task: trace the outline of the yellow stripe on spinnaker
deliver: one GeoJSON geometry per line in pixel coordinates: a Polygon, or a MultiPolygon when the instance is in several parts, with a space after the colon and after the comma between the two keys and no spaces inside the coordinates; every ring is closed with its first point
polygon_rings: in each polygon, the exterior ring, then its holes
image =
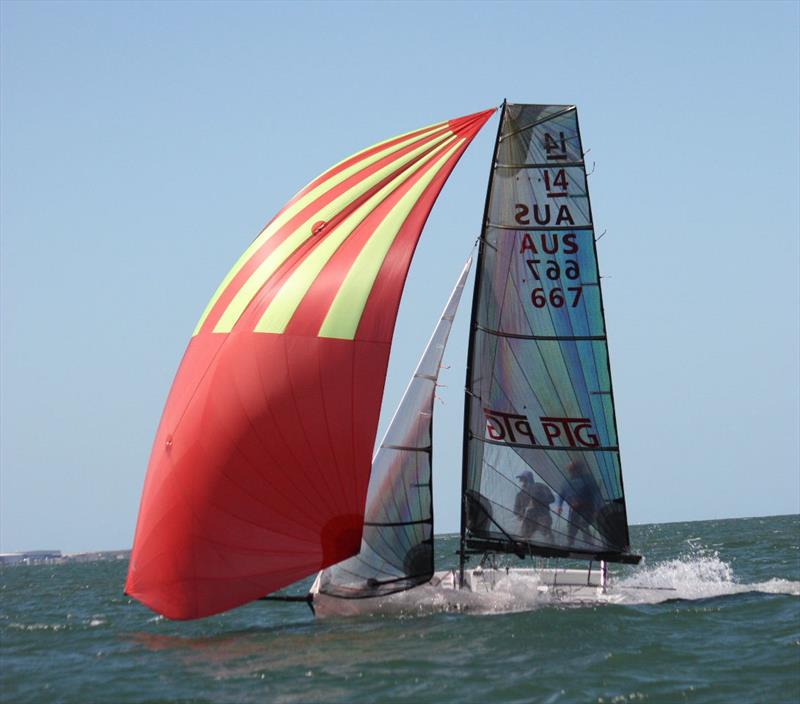
{"type": "Polygon", "coordinates": [[[236,293],[213,329],[214,333],[229,333],[244,311],[261,288],[286,260],[304,243],[313,236],[310,225],[319,220],[327,222],[371,188],[381,181],[417,158],[426,151],[443,142],[453,139],[452,133],[447,133],[425,143],[360,181],[357,185],[342,194],[320,209],[314,212],[287,236],[260,264],[236,293]]]}
{"type": "MultiPolygon", "coordinates": [[[[404,144],[412,143],[418,139],[422,139],[433,132],[448,126],[449,121],[444,121],[388,138],[363,149],[341,160],[329,168],[325,173],[330,172],[342,164],[364,153],[398,139],[406,138],[415,133],[419,133],[415,137],[405,140],[404,144]]],[[[315,181],[316,177],[306,185],[306,187],[315,181]]]]}
{"type": "MultiPolygon", "coordinates": [[[[193,336],[199,332],[217,302],[230,283],[256,251],[273,235],[290,220],[310,204],[336,186],[360,171],[367,168],[378,161],[420,140],[426,139],[429,135],[447,126],[447,121],[429,127],[415,136],[402,141],[361,160],[324,181],[289,206],[264,228],[239,258],[219,286],[204,310],[193,332],[193,336]]],[[[402,135],[382,141],[346,158],[327,170],[328,172],[352,158],[381,145],[406,136],[402,135]]],[[[452,136],[451,131],[445,136],[452,136]]]]}
{"type": "Polygon", "coordinates": [[[295,269],[266,309],[255,327],[255,332],[268,333],[283,333],[303,299],[322,270],[342,244],[368,215],[385,200],[388,196],[428,163],[437,158],[457,138],[453,137],[422,158],[387,184],[337,226],[335,230],[322,241],[295,269]]]}
{"type": "Polygon", "coordinates": [[[353,339],[355,335],[372,288],[385,258],[400,229],[424,191],[430,184],[441,169],[463,143],[465,139],[459,139],[409,191],[394,207],[377,228],[356,259],[335,298],[319,331],[319,337],[343,339],[353,339]]]}

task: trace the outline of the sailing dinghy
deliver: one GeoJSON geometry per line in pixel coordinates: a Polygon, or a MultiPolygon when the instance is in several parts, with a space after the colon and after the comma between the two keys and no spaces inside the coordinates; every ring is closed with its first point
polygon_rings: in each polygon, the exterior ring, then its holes
{"type": "Polygon", "coordinates": [[[155,439],[144,488],[125,592],[168,618],[189,619],[211,615],[263,597],[320,571],[307,599],[320,614],[374,613],[388,604],[413,604],[419,593],[434,590],[446,606],[490,589],[512,573],[545,589],[589,598],[607,592],[606,562],[638,562],[630,550],[595,241],[575,106],[502,104],[477,259],[471,316],[465,404],[460,569],[434,574],[431,464],[433,401],[443,350],[468,271],[465,267],[378,452],[371,461],[396,314],[413,252],[433,203],[460,156],[495,110],[443,122],[385,141],[340,162],[300,191],[261,232],[222,282],[200,318],[175,379],[155,439]],[[497,554],[588,560],[588,569],[500,569],[493,566],[497,554]],[[484,555],[480,567],[466,567],[470,554],[484,555]]]}

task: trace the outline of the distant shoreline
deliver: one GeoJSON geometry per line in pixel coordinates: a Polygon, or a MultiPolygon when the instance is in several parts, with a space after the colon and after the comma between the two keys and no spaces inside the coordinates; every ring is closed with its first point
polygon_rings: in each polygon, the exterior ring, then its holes
{"type": "MultiPolygon", "coordinates": [[[[19,564],[58,564],[88,562],[107,560],[130,559],[131,549],[123,549],[121,550],[109,550],[74,552],[63,552],[59,550],[33,550],[13,552],[0,552],[0,567],[19,564]]],[[[704,523],[726,521],[764,519],[788,517],[800,515],[800,510],[796,513],[733,517],[700,519],[688,521],[667,521],[659,523],[632,523],[631,526],[666,525],[671,525],[687,523],[704,523]]],[[[459,534],[455,531],[450,532],[434,533],[436,537],[447,537],[459,534]]]]}
{"type": "Polygon", "coordinates": [[[130,558],[131,550],[113,550],[67,553],[63,553],[59,550],[36,550],[16,552],[6,552],[0,553],[0,566],[10,566],[44,564],[55,564],[78,563],[113,560],[124,560],[130,558]]]}

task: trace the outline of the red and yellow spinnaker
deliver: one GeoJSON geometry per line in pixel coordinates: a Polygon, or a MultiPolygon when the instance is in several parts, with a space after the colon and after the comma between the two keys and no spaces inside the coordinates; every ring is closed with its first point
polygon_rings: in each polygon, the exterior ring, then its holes
{"type": "Polygon", "coordinates": [[[410,261],[432,205],[460,156],[495,110],[488,110],[418,130],[377,144],[337,164],[300,191],[261,232],[224,279],[199,320],[168,397],[149,462],[125,592],[169,618],[186,619],[207,616],[247,603],[358,553],[372,456],[396,314],[410,261]]]}

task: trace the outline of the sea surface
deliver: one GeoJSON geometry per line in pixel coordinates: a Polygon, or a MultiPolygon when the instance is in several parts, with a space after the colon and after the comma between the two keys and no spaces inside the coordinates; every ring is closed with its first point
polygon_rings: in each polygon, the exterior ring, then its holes
{"type": "MultiPolygon", "coordinates": [[[[122,595],[127,563],[123,560],[76,564],[4,567],[0,572],[0,694],[3,702],[217,702],[221,703],[402,702],[514,703],[733,702],[799,703],[800,699],[800,516],[789,516],[632,526],[632,548],[646,556],[645,566],[611,568],[617,584],[640,596],[623,605],[536,604],[536,600],[473,612],[315,620],[305,604],[254,603],[224,615],[195,622],[169,622],[122,595]]],[[[440,568],[453,566],[456,537],[437,537],[440,568]]]]}

